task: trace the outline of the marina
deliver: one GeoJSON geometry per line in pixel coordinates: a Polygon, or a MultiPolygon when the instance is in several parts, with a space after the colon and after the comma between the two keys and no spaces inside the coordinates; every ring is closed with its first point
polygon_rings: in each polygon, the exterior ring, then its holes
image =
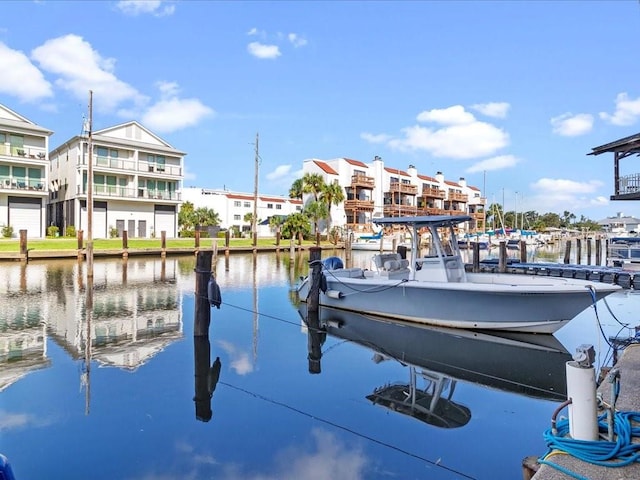
{"type": "MultiPolygon", "coordinates": [[[[531,342],[512,338],[502,344],[474,334],[466,338],[422,327],[410,335],[430,344],[400,344],[402,338],[390,324],[356,315],[320,318],[327,331],[314,330],[304,323],[294,289],[308,267],[308,251],[296,252],[292,260],[288,251],[218,255],[213,270],[222,295],[222,306],[212,310],[208,337],[195,338],[195,256],[96,258],[93,307],[89,320],[85,307],[87,288],[84,264],[73,259],[4,263],[2,353],[0,368],[2,408],[0,450],[10,461],[17,478],[137,478],[161,475],[225,478],[230,468],[236,477],[308,478],[305,471],[324,472],[327,478],[430,478],[446,480],[464,478],[508,480],[522,477],[522,458],[545,453],[544,433],[563,396],[563,367],[568,355],[584,342],[595,345],[598,365],[610,363],[612,353],[603,336],[628,337],[636,323],[640,299],[634,289],[619,290],[599,303],[597,314],[590,308],[548,338],[554,344],[540,346],[542,352],[552,352],[544,364],[526,359],[540,357],[531,342]],[[414,388],[416,401],[425,402],[436,394],[460,407],[459,427],[443,428],[405,413],[406,408],[391,412],[384,387],[398,384],[414,388]],[[519,369],[512,371],[499,359],[516,355],[519,369]],[[450,356],[468,348],[476,361],[450,356]],[[97,469],[96,460],[105,456],[113,460],[97,469]],[[624,329],[608,312],[607,306],[626,325],[624,329]],[[461,446],[473,443],[476,447],[460,455],[461,446]],[[369,320],[381,328],[366,329],[369,320]]],[[[354,266],[369,263],[372,252],[351,252],[354,266]]],[[[328,251],[322,255],[344,256],[345,250],[328,251]]]]}

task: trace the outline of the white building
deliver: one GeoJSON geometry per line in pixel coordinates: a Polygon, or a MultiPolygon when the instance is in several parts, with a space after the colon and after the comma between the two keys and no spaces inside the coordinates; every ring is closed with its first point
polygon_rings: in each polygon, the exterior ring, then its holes
{"type": "MultiPolygon", "coordinates": [[[[347,158],[338,158],[330,160],[306,159],[303,165],[303,173],[321,174],[326,184],[336,182],[345,190],[345,201],[340,205],[331,207],[331,225],[345,227],[356,232],[369,230],[373,219],[388,216],[426,215],[470,215],[475,219],[467,228],[474,230],[483,228],[485,200],[478,188],[468,185],[462,177],[458,182],[446,180],[440,171],[433,177],[421,174],[411,164],[406,171],[384,166],[383,160],[377,155],[370,164],[347,158]]],[[[305,198],[305,204],[311,198],[308,194],[305,198]]],[[[327,225],[320,224],[321,229],[327,225]]]]}
{"type": "MultiPolygon", "coordinates": [[[[93,238],[108,238],[117,233],[120,237],[125,229],[129,236],[146,238],[158,236],[165,230],[167,238],[177,237],[177,214],[181,200],[181,192],[184,175],[184,154],[136,122],[132,121],[92,133],[93,202],[92,233],[93,238]]],[[[88,169],[87,156],[88,136],[76,136],[50,152],[52,191],[48,220],[59,227],[62,235],[70,225],[77,230],[87,230],[87,185],[88,169]]]]}
{"type": "Polygon", "coordinates": [[[46,204],[48,196],[48,165],[47,154],[49,146],[49,138],[53,132],[37,125],[4,106],[0,104],[0,227],[13,227],[13,237],[19,236],[20,230],[26,230],[28,237],[37,238],[46,237],[46,204]]]}
{"type": "MultiPolygon", "coordinates": [[[[247,213],[254,214],[254,194],[227,191],[223,189],[208,189],[196,187],[185,187],[182,192],[183,202],[191,202],[195,208],[203,207],[212,209],[219,215],[221,228],[226,229],[236,228],[242,232],[251,232],[251,223],[244,220],[247,213]]],[[[282,196],[266,195],[258,194],[257,211],[258,223],[266,221],[272,216],[277,215],[285,216],[302,210],[302,201],[282,196]]],[[[268,226],[260,225],[258,229],[258,236],[272,236],[268,226]]]]}

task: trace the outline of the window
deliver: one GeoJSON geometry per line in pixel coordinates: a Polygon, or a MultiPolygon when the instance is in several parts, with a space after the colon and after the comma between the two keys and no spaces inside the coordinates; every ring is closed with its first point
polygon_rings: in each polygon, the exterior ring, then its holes
{"type": "Polygon", "coordinates": [[[241,202],[239,201],[234,201],[234,207],[239,207],[241,206],[241,202]]]}
{"type": "Polygon", "coordinates": [[[245,208],[249,208],[251,207],[251,203],[247,201],[244,202],[244,206],[245,208]]]}
{"type": "Polygon", "coordinates": [[[239,221],[241,220],[241,216],[239,215],[234,215],[234,221],[239,221]]]}
{"type": "Polygon", "coordinates": [[[268,203],[267,206],[268,209],[273,209],[273,205],[272,203],[268,203]]]}
{"type": "Polygon", "coordinates": [[[38,189],[42,189],[44,186],[42,182],[41,175],[41,170],[37,168],[28,168],[29,186],[31,188],[38,189]]]}
{"type": "Polygon", "coordinates": [[[10,139],[11,155],[20,155],[24,156],[24,137],[21,135],[16,135],[10,134],[10,139]]]}
{"type": "Polygon", "coordinates": [[[277,210],[281,210],[282,209],[282,205],[280,204],[276,204],[276,208],[277,210]]]}
{"type": "Polygon", "coordinates": [[[296,211],[301,211],[302,209],[303,208],[299,205],[296,206],[296,211]]]}
{"type": "Polygon", "coordinates": [[[166,157],[162,155],[156,155],[148,154],[147,159],[149,166],[149,171],[153,171],[154,167],[157,172],[165,172],[166,157]]]}

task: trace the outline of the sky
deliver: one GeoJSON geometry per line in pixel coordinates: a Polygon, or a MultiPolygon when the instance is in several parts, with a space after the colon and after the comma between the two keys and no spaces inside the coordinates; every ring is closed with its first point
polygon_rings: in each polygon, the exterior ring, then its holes
{"type": "MultiPolygon", "coordinates": [[[[613,154],[587,156],[592,148],[640,132],[640,2],[634,0],[580,1],[283,1],[22,1],[4,1],[0,25],[0,103],[40,126],[53,130],[51,150],[82,131],[83,119],[88,116],[89,90],[93,91],[93,131],[135,120],[177,149],[186,152],[184,185],[251,193],[255,190],[256,138],[258,134],[258,187],[261,194],[287,195],[293,180],[300,178],[304,160],[346,157],[369,163],[378,155],[387,167],[405,170],[413,164],[420,174],[432,176],[441,171],[447,180],[463,179],[483,192],[489,203],[501,203],[505,210],[570,213],[597,221],[621,213],[640,217],[640,202],[613,202],[613,154]]],[[[640,172],[637,156],[621,161],[621,175],[640,172]]]]}

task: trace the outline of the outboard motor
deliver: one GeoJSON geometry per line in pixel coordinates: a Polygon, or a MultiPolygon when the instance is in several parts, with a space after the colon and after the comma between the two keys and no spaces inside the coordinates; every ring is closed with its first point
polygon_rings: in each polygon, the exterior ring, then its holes
{"type": "Polygon", "coordinates": [[[322,262],[325,269],[328,270],[335,270],[344,268],[344,266],[343,262],[339,257],[335,256],[330,256],[332,257],[328,257],[322,262]]]}

